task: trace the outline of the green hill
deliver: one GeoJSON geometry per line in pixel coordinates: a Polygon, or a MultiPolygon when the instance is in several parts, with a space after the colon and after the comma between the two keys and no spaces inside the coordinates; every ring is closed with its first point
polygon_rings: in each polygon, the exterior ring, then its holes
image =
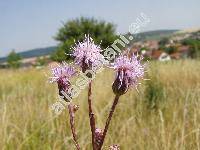
{"type": "MultiPolygon", "coordinates": [[[[152,40],[159,40],[165,37],[170,37],[170,36],[180,30],[156,30],[154,31],[149,31],[136,34],[135,34],[134,38],[131,42],[130,45],[131,45],[135,42],[139,41],[152,40]]],[[[125,36],[128,38],[130,35],[130,33],[127,33],[125,36]]]]}
{"type": "MultiPolygon", "coordinates": [[[[48,55],[52,53],[56,50],[57,47],[56,46],[52,46],[50,47],[42,48],[38,48],[25,51],[17,53],[18,54],[23,58],[27,58],[36,57],[48,55]]],[[[5,62],[7,59],[7,57],[4,57],[0,58],[0,63],[5,62]]]]}

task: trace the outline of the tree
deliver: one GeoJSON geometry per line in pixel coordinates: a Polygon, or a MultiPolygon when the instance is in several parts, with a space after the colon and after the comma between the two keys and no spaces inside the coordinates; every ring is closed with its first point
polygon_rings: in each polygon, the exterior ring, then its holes
{"type": "Polygon", "coordinates": [[[186,45],[190,46],[190,54],[192,58],[200,58],[200,41],[195,39],[188,38],[188,39],[182,41],[183,46],[184,45],[186,45]]]}
{"type": "Polygon", "coordinates": [[[164,47],[164,51],[169,54],[171,54],[177,52],[177,47],[175,46],[171,46],[167,47],[164,47]]]}
{"type": "Polygon", "coordinates": [[[158,43],[160,46],[164,46],[169,43],[169,39],[166,37],[165,37],[161,39],[158,43]]]}
{"type": "Polygon", "coordinates": [[[86,18],[82,17],[77,19],[71,20],[63,24],[63,27],[60,28],[55,38],[56,40],[60,42],[57,51],[50,57],[54,60],[58,61],[62,61],[71,58],[71,56],[66,54],[71,54],[71,46],[75,44],[75,41],[82,41],[87,34],[88,34],[94,39],[95,43],[101,44],[101,48],[106,48],[112,44],[117,37],[115,33],[115,27],[114,25],[110,23],[106,23],[105,21],[99,21],[93,18],[86,18]]]}
{"type": "Polygon", "coordinates": [[[7,58],[7,62],[9,66],[9,67],[14,68],[19,68],[21,63],[20,60],[21,60],[21,56],[18,54],[13,50],[9,53],[9,54],[7,58]]]}

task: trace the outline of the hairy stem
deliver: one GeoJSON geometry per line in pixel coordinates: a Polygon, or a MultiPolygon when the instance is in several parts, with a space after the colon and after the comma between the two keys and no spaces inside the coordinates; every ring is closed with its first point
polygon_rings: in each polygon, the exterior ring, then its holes
{"type": "Polygon", "coordinates": [[[68,106],[70,118],[70,123],[71,131],[73,136],[73,140],[75,144],[77,150],[80,150],[80,147],[77,140],[77,137],[75,129],[75,114],[74,109],[72,104],[70,103],[68,106]]]}
{"type": "Polygon", "coordinates": [[[91,99],[92,93],[92,89],[91,88],[92,84],[93,83],[89,82],[88,96],[88,100],[89,114],[90,124],[92,135],[92,144],[93,150],[96,150],[95,139],[95,121],[94,114],[92,110],[92,97],[91,99]]]}
{"type": "Polygon", "coordinates": [[[103,136],[100,144],[98,148],[98,150],[101,150],[102,146],[104,142],[104,140],[106,136],[110,122],[112,118],[114,112],[119,99],[119,97],[120,96],[116,95],[113,102],[112,106],[110,110],[109,115],[106,121],[105,127],[103,132],[103,136]]]}

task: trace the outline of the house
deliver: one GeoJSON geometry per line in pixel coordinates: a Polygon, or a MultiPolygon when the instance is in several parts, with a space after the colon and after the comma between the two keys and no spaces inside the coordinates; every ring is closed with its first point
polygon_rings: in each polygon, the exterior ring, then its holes
{"type": "Polygon", "coordinates": [[[158,59],[160,61],[167,61],[171,60],[170,55],[164,52],[163,52],[158,59]]]}
{"type": "Polygon", "coordinates": [[[180,59],[181,57],[181,53],[177,52],[175,53],[174,53],[170,55],[171,59],[180,59]]]}
{"type": "Polygon", "coordinates": [[[149,40],[151,41],[147,41],[143,43],[142,47],[145,47],[151,50],[157,50],[159,47],[158,41],[154,40],[149,40]]]}
{"type": "Polygon", "coordinates": [[[151,56],[152,59],[155,59],[161,61],[167,61],[171,60],[170,56],[168,56],[170,55],[160,50],[153,50],[151,56]]]}
{"type": "Polygon", "coordinates": [[[190,48],[191,47],[187,46],[181,45],[183,46],[179,46],[177,50],[177,53],[178,51],[181,55],[181,58],[187,58],[189,56],[190,48]]]}
{"type": "Polygon", "coordinates": [[[154,40],[150,41],[149,42],[149,49],[150,49],[154,50],[159,48],[159,46],[158,41],[154,40]]]}

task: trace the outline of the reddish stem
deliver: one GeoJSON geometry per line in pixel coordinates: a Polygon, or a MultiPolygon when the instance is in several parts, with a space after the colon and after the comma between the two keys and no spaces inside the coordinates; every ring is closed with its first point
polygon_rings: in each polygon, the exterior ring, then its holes
{"type": "Polygon", "coordinates": [[[92,110],[92,96],[91,98],[92,94],[92,86],[91,88],[92,84],[90,80],[89,84],[88,93],[88,100],[89,114],[90,124],[92,135],[92,144],[93,150],[96,150],[95,139],[95,121],[94,114],[92,110]]]}
{"type": "Polygon", "coordinates": [[[119,97],[120,96],[116,95],[111,108],[110,111],[109,115],[106,121],[106,124],[104,130],[102,139],[100,144],[98,148],[98,150],[101,150],[102,146],[104,142],[104,140],[106,136],[110,122],[112,118],[114,112],[119,99],[119,97]]]}
{"type": "Polygon", "coordinates": [[[75,113],[73,109],[74,109],[72,104],[69,104],[68,106],[70,118],[70,123],[71,131],[73,136],[73,140],[75,144],[77,150],[80,150],[80,147],[77,140],[77,137],[75,129],[75,113]]]}

